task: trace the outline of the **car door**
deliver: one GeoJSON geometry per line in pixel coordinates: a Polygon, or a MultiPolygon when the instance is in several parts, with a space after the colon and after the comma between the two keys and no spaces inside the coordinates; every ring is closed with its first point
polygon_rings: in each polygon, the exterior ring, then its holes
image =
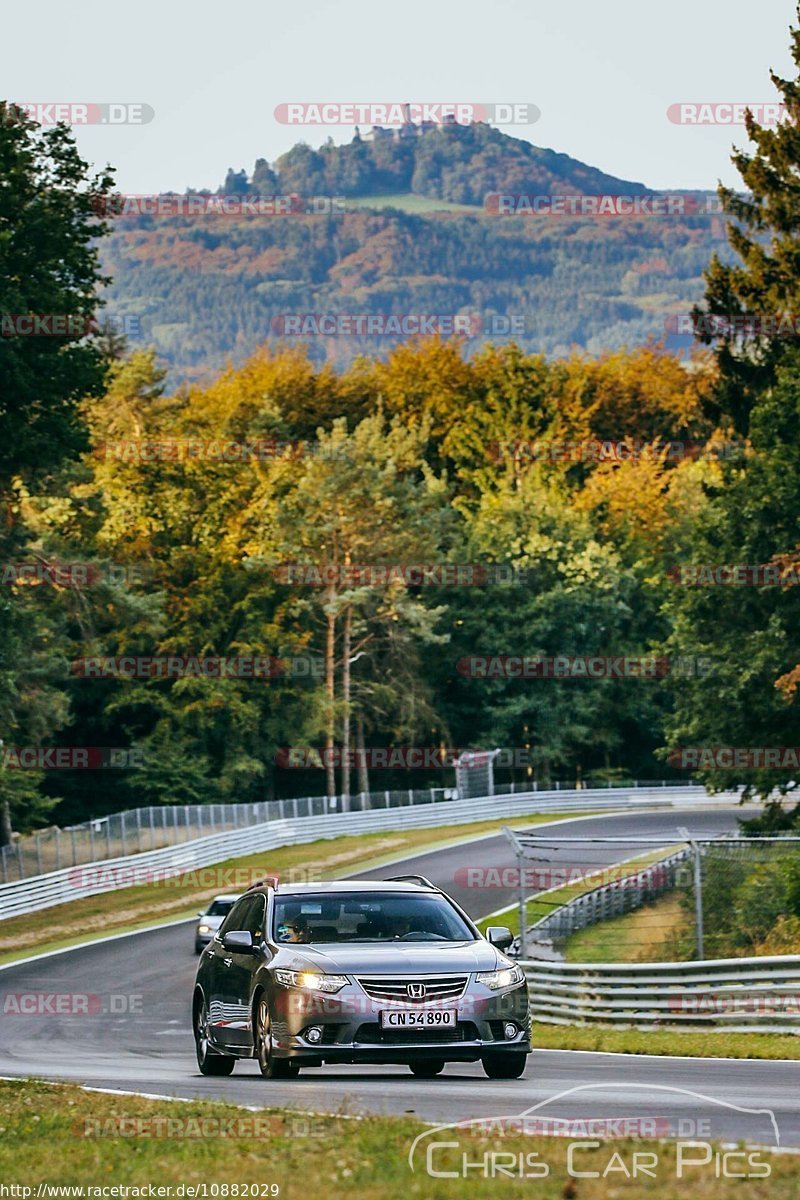
{"type": "Polygon", "coordinates": [[[251,1046],[250,979],[259,959],[257,955],[225,948],[224,942],[225,934],[235,931],[246,931],[251,933],[255,945],[263,940],[265,903],[263,895],[244,896],[237,902],[221,926],[217,941],[213,942],[212,987],[209,1002],[209,1014],[212,1037],[218,1045],[232,1049],[242,1049],[251,1046]]]}

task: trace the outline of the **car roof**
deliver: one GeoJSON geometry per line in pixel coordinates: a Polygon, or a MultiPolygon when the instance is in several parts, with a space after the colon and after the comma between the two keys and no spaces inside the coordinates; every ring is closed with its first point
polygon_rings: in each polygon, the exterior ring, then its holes
{"type": "MultiPolygon", "coordinates": [[[[407,881],[398,882],[377,880],[371,881],[350,881],[342,880],[317,883],[303,883],[284,885],[279,882],[276,891],[278,896],[317,894],[355,893],[374,894],[400,893],[419,894],[437,894],[437,889],[407,881]]],[[[256,884],[251,890],[264,891],[271,890],[271,884],[256,884]]]]}

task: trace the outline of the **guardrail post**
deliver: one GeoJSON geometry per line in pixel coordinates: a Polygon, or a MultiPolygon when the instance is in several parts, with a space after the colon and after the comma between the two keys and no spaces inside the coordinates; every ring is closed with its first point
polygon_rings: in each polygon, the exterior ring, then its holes
{"type": "Polygon", "coordinates": [[[2,857],[3,877],[3,882],[6,883],[8,882],[8,876],[6,860],[6,853],[7,847],[3,846],[0,851],[0,857],[2,857]]]}
{"type": "Polygon", "coordinates": [[[704,939],[702,885],[701,850],[699,843],[693,841],[692,846],[694,857],[694,880],[695,902],[696,938],[696,951],[698,960],[704,960],[704,939]]]}
{"type": "Polygon", "coordinates": [[[56,869],[61,869],[60,835],[60,828],[56,826],[56,835],[55,839],[56,843],[56,869]]]}
{"type": "Polygon", "coordinates": [[[120,823],[121,827],[121,842],[122,844],[123,856],[127,856],[127,844],[126,829],[125,812],[123,811],[120,815],[121,819],[120,823]]]}

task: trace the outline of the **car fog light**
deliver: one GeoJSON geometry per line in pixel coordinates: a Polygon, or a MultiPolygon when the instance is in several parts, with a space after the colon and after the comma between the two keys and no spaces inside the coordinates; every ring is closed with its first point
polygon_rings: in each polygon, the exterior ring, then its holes
{"type": "Polygon", "coordinates": [[[305,1039],[311,1043],[317,1043],[321,1041],[323,1031],[321,1026],[313,1026],[308,1028],[305,1034],[305,1039]]]}
{"type": "Polygon", "coordinates": [[[512,1022],[507,1022],[504,1026],[504,1032],[506,1039],[512,1039],[518,1034],[518,1027],[512,1022]]]}

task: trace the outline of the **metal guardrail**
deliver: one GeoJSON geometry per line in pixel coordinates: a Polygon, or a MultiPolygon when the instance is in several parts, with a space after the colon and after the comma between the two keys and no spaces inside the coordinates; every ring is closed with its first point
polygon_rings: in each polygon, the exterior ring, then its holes
{"type": "MultiPolygon", "coordinates": [[[[188,842],[209,835],[251,827],[268,821],[342,811],[340,800],[316,796],[257,802],[148,806],[115,813],[61,829],[55,826],[15,839],[13,844],[0,848],[0,882],[5,883],[72,866],[97,862],[188,842]]],[[[348,811],[365,811],[369,809],[441,802],[441,789],[403,789],[355,794],[348,799],[348,811]]]]}
{"type": "MultiPolygon", "coordinates": [[[[674,787],[562,790],[499,794],[489,797],[373,809],[359,812],[300,815],[290,818],[266,821],[246,828],[220,833],[168,847],[77,866],[0,885],[0,919],[132,885],[165,878],[233,858],[316,840],[388,830],[434,827],[547,812],[623,811],[627,809],[712,802],[701,786],[680,786],[674,787]]],[[[731,803],[731,796],[716,799],[721,803],[731,803]]]]}
{"type": "Polygon", "coordinates": [[[800,1033],[800,955],[710,960],[678,963],[626,964],[596,964],[531,961],[522,962],[528,981],[534,1021],[556,1024],[609,1024],[621,1028],[655,1028],[665,1025],[693,1025],[744,1032],[762,1031],[800,1033]]]}
{"type": "MultiPolygon", "coordinates": [[[[581,893],[527,928],[527,945],[545,938],[555,943],[563,943],[574,933],[589,926],[630,912],[653,900],[677,884],[681,866],[694,855],[691,848],[686,848],[612,881],[581,893]]],[[[625,870],[625,864],[617,864],[611,868],[598,868],[598,874],[610,870],[625,870]]]]}
{"type": "MultiPolygon", "coordinates": [[[[395,789],[355,793],[344,803],[341,797],[330,799],[326,796],[298,797],[268,801],[216,804],[148,806],[115,813],[63,828],[55,826],[16,838],[11,845],[0,847],[0,884],[86,863],[96,862],[182,843],[218,833],[251,827],[269,821],[338,812],[355,812],[449,801],[455,789],[437,788],[395,789]]],[[[481,794],[515,794],[540,791],[537,782],[526,782],[485,788],[481,794]]],[[[614,787],[667,786],[660,781],[620,781],[614,787]]],[[[573,789],[557,783],[545,792],[573,789]]],[[[677,782],[669,786],[692,786],[677,782]]]]}

